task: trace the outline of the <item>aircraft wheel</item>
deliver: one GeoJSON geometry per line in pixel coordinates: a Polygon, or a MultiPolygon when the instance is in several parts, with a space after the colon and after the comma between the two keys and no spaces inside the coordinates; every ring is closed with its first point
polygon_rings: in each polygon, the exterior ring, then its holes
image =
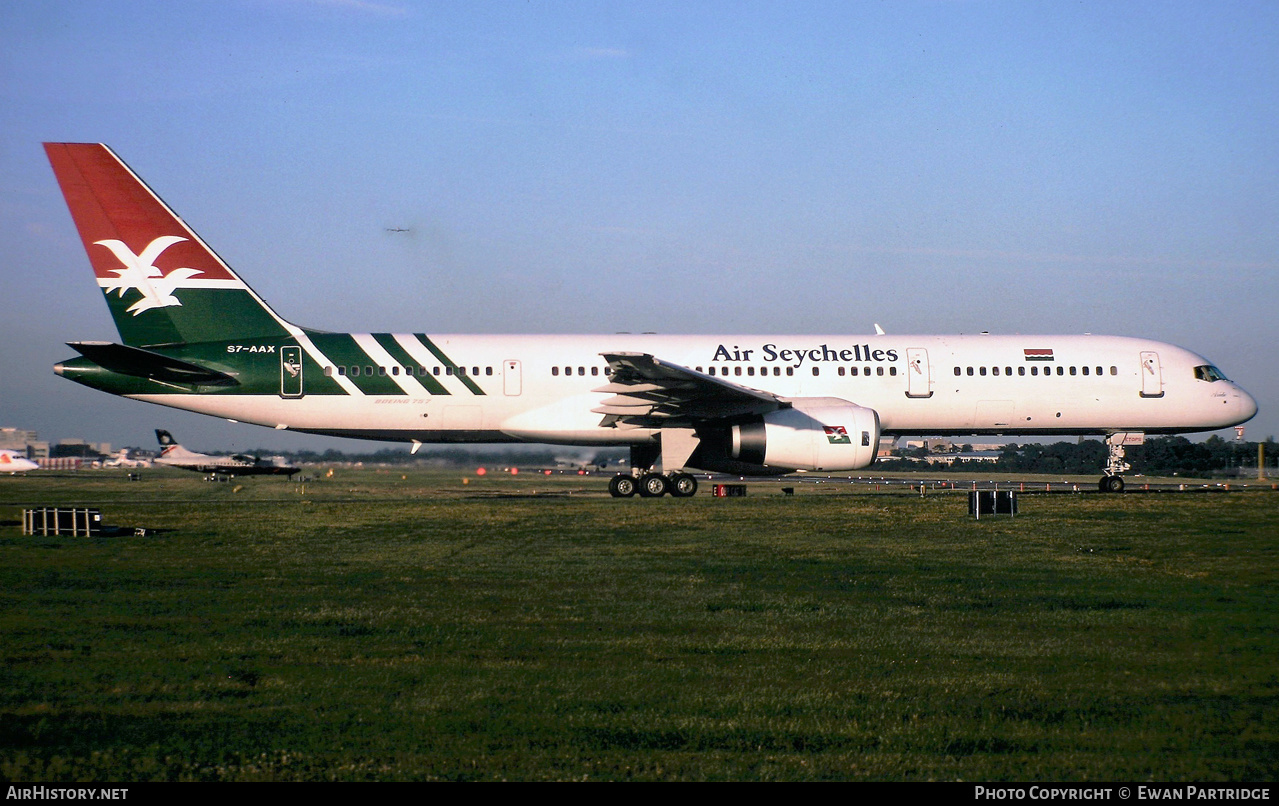
{"type": "Polygon", "coordinates": [[[1099,483],[1100,492],[1119,493],[1124,491],[1124,482],[1122,477],[1118,476],[1103,476],[1099,483]]]}
{"type": "Polygon", "coordinates": [[[637,485],[635,480],[632,476],[626,475],[617,475],[610,480],[609,487],[610,494],[614,497],[631,497],[637,492],[637,485]]]}
{"type": "Polygon", "coordinates": [[[670,480],[670,492],[673,497],[692,497],[696,492],[698,487],[697,480],[691,475],[684,473],[675,473],[670,480]]]}
{"type": "Polygon", "coordinates": [[[670,486],[665,476],[657,473],[650,473],[645,475],[640,480],[638,493],[643,497],[656,498],[666,494],[669,490],[670,486]]]}

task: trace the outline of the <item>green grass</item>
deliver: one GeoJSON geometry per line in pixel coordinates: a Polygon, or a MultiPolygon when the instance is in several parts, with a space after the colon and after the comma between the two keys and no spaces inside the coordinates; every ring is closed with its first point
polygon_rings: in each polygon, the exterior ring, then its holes
{"type": "Polygon", "coordinates": [[[1279,495],[1270,491],[1096,495],[1023,495],[1019,517],[968,518],[965,496],[843,486],[799,487],[793,499],[762,483],[746,499],[611,500],[601,479],[338,469],[334,476],[302,486],[272,478],[209,485],[193,475],[147,472],[139,483],[108,472],[0,480],[0,777],[11,780],[826,779],[921,780],[1274,780],[1279,770],[1279,495]],[[108,523],[161,530],[152,536],[86,539],[20,536],[17,524],[23,504],[100,505],[108,523]]]}

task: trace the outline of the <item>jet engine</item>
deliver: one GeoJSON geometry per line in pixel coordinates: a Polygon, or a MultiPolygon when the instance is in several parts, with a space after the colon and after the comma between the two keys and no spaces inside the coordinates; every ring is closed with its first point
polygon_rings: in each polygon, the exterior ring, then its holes
{"type": "Polygon", "coordinates": [[[728,454],[734,460],[780,470],[841,471],[865,468],[874,462],[878,448],[880,426],[877,411],[837,398],[802,398],[793,400],[790,408],[777,410],[730,427],[728,454]]]}

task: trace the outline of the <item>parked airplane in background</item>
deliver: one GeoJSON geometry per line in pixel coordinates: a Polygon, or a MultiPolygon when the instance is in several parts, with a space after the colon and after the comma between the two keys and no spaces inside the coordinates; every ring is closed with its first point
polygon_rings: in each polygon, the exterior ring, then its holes
{"type": "Polygon", "coordinates": [[[27,458],[23,452],[6,449],[0,449],[0,473],[7,473],[11,474],[39,469],[39,465],[27,458]]]}
{"type": "Polygon", "coordinates": [[[150,459],[129,458],[129,448],[121,448],[114,457],[101,461],[101,467],[106,468],[141,468],[150,467],[152,463],[150,459]]]}
{"type": "Polygon", "coordinates": [[[522,442],[631,447],[632,470],[609,483],[614,496],[691,496],[698,486],[689,469],[761,475],[862,469],[873,463],[881,435],[1104,435],[1111,452],[1100,489],[1121,491],[1124,449],[1147,435],[1215,430],[1245,422],[1257,412],[1253,398],[1200,355],[1170,344],[1135,338],[1083,335],[870,336],[430,335],[423,333],[331,333],[299,327],[278,316],[104,144],[44,144],[123,342],[70,342],[81,355],[54,367],[61,376],[112,394],[282,430],[409,443],[522,442]]]}
{"type": "Polygon", "coordinates": [[[225,476],[266,475],[284,475],[291,476],[299,472],[300,468],[288,465],[280,456],[266,460],[248,455],[210,455],[189,451],[174,440],[168,431],[157,429],[156,435],[161,447],[160,455],[154,460],[154,464],[225,476]]]}

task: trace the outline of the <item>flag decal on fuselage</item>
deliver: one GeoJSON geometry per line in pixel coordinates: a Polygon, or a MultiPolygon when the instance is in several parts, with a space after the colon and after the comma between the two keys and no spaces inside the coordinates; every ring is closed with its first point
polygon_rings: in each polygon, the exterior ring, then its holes
{"type": "Polygon", "coordinates": [[[1039,349],[1027,348],[1023,350],[1025,361],[1054,361],[1053,349],[1039,349]]]}

